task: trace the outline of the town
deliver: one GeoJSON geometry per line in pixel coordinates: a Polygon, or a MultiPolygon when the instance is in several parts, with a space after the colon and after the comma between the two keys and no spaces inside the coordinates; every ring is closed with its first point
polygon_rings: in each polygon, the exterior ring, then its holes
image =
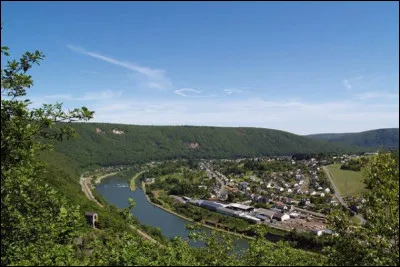
{"type": "MultiPolygon", "coordinates": [[[[251,223],[264,224],[277,229],[289,231],[294,230],[301,232],[311,232],[318,236],[325,234],[333,234],[326,224],[326,217],[332,210],[351,207],[354,216],[364,201],[361,197],[347,198],[352,200],[353,205],[349,205],[336,193],[324,170],[324,166],[334,163],[345,164],[350,161],[362,157],[358,155],[350,155],[315,157],[294,156],[243,159],[201,160],[198,164],[198,169],[205,174],[197,183],[192,183],[200,190],[207,191],[206,198],[197,198],[189,194],[169,194],[173,199],[183,204],[194,205],[223,215],[241,218],[251,223]]],[[[144,180],[149,185],[157,181],[157,177],[149,177],[144,180]]]]}

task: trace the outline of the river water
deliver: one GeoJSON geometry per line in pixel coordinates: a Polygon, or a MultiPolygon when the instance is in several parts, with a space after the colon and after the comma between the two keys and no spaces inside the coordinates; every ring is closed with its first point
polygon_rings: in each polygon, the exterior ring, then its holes
{"type": "MultiPolygon", "coordinates": [[[[189,222],[177,216],[176,216],[150,204],[145,197],[144,193],[140,186],[137,186],[135,192],[131,192],[128,182],[124,179],[118,176],[110,176],[101,181],[103,183],[96,185],[96,191],[102,195],[109,203],[113,204],[119,208],[126,208],[129,204],[128,197],[134,198],[136,205],[131,212],[140,222],[142,224],[158,227],[162,231],[163,235],[169,238],[179,236],[187,241],[189,232],[185,227],[189,222]]],[[[239,251],[249,247],[247,239],[237,239],[235,242],[235,251],[239,251]]],[[[196,242],[189,240],[189,245],[196,247],[204,246],[204,244],[200,242],[196,242]]],[[[209,234],[211,232],[209,228],[202,227],[201,229],[209,234]]]]}

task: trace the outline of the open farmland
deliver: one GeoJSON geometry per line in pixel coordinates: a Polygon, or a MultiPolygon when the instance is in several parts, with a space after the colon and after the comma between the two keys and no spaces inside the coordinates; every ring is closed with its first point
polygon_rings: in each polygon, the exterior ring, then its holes
{"type": "Polygon", "coordinates": [[[331,174],[340,194],[343,196],[355,195],[359,195],[366,190],[363,181],[362,172],[358,172],[340,169],[341,164],[335,164],[328,166],[328,169],[331,174]]]}

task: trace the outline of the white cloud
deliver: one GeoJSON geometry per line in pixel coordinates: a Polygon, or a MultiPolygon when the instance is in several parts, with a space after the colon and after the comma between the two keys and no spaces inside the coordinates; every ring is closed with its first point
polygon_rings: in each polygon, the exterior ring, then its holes
{"type": "Polygon", "coordinates": [[[343,84],[347,89],[351,89],[352,87],[348,80],[343,80],[343,84]]]}
{"type": "Polygon", "coordinates": [[[78,101],[89,101],[102,100],[109,99],[118,98],[122,95],[123,91],[113,92],[115,91],[109,90],[104,90],[106,91],[94,92],[87,92],[80,96],[73,96],[70,94],[63,94],[51,95],[43,96],[44,99],[67,100],[78,101]]]}
{"type": "Polygon", "coordinates": [[[58,100],[56,99],[63,100],[71,100],[73,97],[69,94],[57,94],[55,95],[46,95],[42,97],[45,99],[54,99],[58,100]]]}
{"type": "Polygon", "coordinates": [[[181,96],[186,97],[193,97],[197,98],[208,97],[214,97],[218,95],[212,94],[204,95],[203,96],[202,91],[190,88],[183,88],[181,89],[174,90],[174,93],[181,96]]]}
{"type": "Polygon", "coordinates": [[[124,68],[141,74],[146,76],[149,80],[148,85],[152,88],[164,89],[171,87],[172,84],[165,75],[165,71],[158,69],[153,69],[146,67],[141,66],[137,64],[125,61],[120,61],[113,58],[109,57],[96,53],[87,51],[81,47],[68,44],[66,47],[72,51],[92,57],[124,68]],[[157,86],[153,85],[157,84],[157,86]]]}
{"type": "Polygon", "coordinates": [[[165,86],[161,83],[153,82],[148,82],[147,84],[150,88],[163,89],[164,87],[165,86]]]}
{"type": "Polygon", "coordinates": [[[367,99],[382,98],[387,98],[394,99],[398,98],[397,99],[398,102],[399,95],[398,93],[380,92],[366,92],[356,95],[357,98],[363,100],[367,99]]]}
{"type": "Polygon", "coordinates": [[[186,97],[194,96],[194,95],[190,93],[198,94],[197,95],[201,93],[201,91],[195,89],[187,88],[183,88],[181,89],[174,90],[174,93],[178,95],[180,95],[186,97]]]}
{"type": "Polygon", "coordinates": [[[111,90],[105,90],[107,91],[95,92],[88,92],[86,93],[81,97],[74,98],[77,100],[100,100],[114,98],[118,98],[122,95],[123,91],[114,92],[111,90]]]}
{"type": "Polygon", "coordinates": [[[354,87],[354,83],[356,83],[361,80],[364,79],[364,76],[357,76],[357,77],[346,79],[345,78],[342,82],[345,88],[346,87],[348,89],[352,89],[354,87]]]}
{"type": "Polygon", "coordinates": [[[236,89],[224,89],[223,91],[228,95],[230,95],[236,93],[242,93],[243,91],[244,90],[236,89]]]}

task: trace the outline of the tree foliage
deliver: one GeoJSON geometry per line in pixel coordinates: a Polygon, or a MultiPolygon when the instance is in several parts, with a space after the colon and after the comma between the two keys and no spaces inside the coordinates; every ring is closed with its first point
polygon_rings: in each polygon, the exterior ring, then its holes
{"type": "Polygon", "coordinates": [[[356,171],[360,171],[368,164],[369,158],[367,157],[360,157],[362,158],[352,159],[351,159],[347,162],[341,165],[340,169],[347,170],[356,171]]]}
{"type": "Polygon", "coordinates": [[[356,133],[319,134],[308,135],[306,136],[316,140],[325,140],[333,144],[344,144],[352,146],[359,146],[373,150],[385,148],[388,149],[394,149],[399,148],[399,128],[389,128],[385,129],[378,129],[356,133]]]}
{"type": "MultiPolygon", "coordinates": [[[[93,113],[85,108],[63,111],[61,104],[47,105],[37,109],[29,109],[30,100],[23,99],[33,82],[31,76],[27,75],[27,71],[34,65],[39,63],[45,56],[39,51],[33,53],[27,52],[18,60],[10,60],[4,69],[1,69],[1,152],[1,259],[2,265],[20,264],[72,264],[76,262],[71,256],[73,252],[71,241],[82,224],[82,220],[77,208],[69,205],[67,200],[59,195],[56,191],[42,181],[39,176],[44,172],[42,166],[35,158],[37,152],[50,147],[44,140],[61,140],[65,137],[69,138],[74,135],[73,128],[64,126],[56,130],[55,123],[62,121],[86,120],[91,118],[93,113]]],[[[10,55],[8,47],[1,46],[2,59],[10,55]]]]}
{"type": "Polygon", "coordinates": [[[399,172],[398,157],[390,153],[382,153],[372,158],[367,169],[365,183],[369,190],[364,193],[364,197],[366,200],[365,206],[361,211],[366,221],[365,225],[356,225],[352,223],[347,213],[339,211],[335,212],[331,218],[331,224],[338,234],[338,236],[332,238],[336,239],[336,246],[331,247],[328,251],[330,262],[337,265],[399,265],[399,172]]]}

